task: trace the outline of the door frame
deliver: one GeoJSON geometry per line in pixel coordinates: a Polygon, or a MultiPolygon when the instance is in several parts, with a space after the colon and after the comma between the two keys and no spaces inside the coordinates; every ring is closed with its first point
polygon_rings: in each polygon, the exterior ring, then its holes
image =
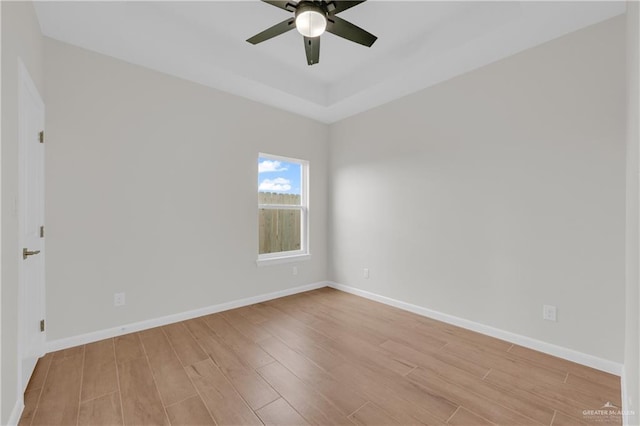
{"type": "MultiPolygon", "coordinates": [[[[23,383],[23,365],[22,361],[25,350],[25,338],[26,329],[25,318],[28,302],[24,291],[25,283],[24,263],[20,256],[20,252],[25,243],[23,236],[24,214],[24,208],[23,203],[25,191],[26,159],[25,145],[29,136],[24,133],[22,118],[26,114],[24,102],[26,96],[32,97],[41,105],[43,122],[42,126],[44,131],[45,105],[39,92],[27,68],[22,60],[18,57],[18,191],[17,198],[14,198],[14,211],[17,215],[18,229],[18,247],[16,247],[16,258],[19,262],[18,273],[18,332],[17,337],[18,373],[18,395],[22,395],[28,383],[23,383]]],[[[42,270],[40,292],[40,306],[38,310],[42,318],[45,318],[45,253],[45,243],[43,238],[41,242],[42,270]]],[[[41,333],[38,357],[45,355],[46,331],[41,333]]],[[[42,213],[44,218],[44,199],[43,200],[42,213]]],[[[44,158],[41,170],[44,174],[44,158]]],[[[44,178],[43,180],[43,197],[44,197],[44,178]]]]}

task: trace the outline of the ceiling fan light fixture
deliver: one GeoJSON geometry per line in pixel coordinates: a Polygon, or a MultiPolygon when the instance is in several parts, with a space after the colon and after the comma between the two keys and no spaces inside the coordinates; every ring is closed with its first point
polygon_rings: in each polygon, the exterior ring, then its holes
{"type": "Polygon", "coordinates": [[[325,32],[327,25],[327,18],[323,10],[312,5],[305,7],[299,7],[296,14],[295,20],[296,28],[300,34],[306,37],[314,38],[320,36],[325,32]]]}
{"type": "Polygon", "coordinates": [[[279,1],[261,0],[266,3],[288,12],[294,12],[294,16],[272,26],[248,39],[247,42],[255,45],[290,31],[295,27],[300,34],[304,36],[304,46],[308,66],[319,63],[320,49],[320,37],[325,31],[342,38],[370,48],[378,37],[349,22],[335,15],[365,2],[367,0],[351,1],[319,0],[303,0],[293,3],[289,0],[279,1]]]}

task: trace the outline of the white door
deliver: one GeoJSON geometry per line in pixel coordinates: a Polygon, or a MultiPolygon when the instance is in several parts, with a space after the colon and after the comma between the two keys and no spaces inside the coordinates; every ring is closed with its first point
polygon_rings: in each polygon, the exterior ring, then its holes
{"type": "Polygon", "coordinates": [[[44,319],[44,148],[44,104],[25,66],[19,62],[19,131],[18,135],[19,149],[19,173],[18,216],[20,243],[20,252],[15,254],[20,257],[19,304],[19,334],[18,355],[20,366],[19,389],[22,393],[27,385],[39,357],[44,354],[44,333],[41,329],[41,323],[44,319]]]}

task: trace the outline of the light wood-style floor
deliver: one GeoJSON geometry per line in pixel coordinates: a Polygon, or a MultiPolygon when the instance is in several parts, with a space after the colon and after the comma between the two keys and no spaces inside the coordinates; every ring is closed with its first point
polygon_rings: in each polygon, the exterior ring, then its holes
{"type": "Polygon", "coordinates": [[[620,385],[618,377],[335,290],[326,288],[49,354],[40,360],[25,395],[26,407],[19,425],[203,425],[207,424],[232,425],[275,424],[281,425],[380,424],[520,425],[621,424],[620,417],[584,416],[584,410],[600,410],[607,402],[620,407],[620,385]]]}

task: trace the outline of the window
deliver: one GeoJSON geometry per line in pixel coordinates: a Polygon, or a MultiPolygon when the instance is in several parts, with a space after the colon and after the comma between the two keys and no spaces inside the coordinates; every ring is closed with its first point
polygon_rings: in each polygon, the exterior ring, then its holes
{"type": "Polygon", "coordinates": [[[260,154],[258,160],[258,227],[259,231],[258,262],[269,262],[281,260],[289,260],[308,255],[308,169],[309,165],[307,161],[264,154],[260,154]]]}

